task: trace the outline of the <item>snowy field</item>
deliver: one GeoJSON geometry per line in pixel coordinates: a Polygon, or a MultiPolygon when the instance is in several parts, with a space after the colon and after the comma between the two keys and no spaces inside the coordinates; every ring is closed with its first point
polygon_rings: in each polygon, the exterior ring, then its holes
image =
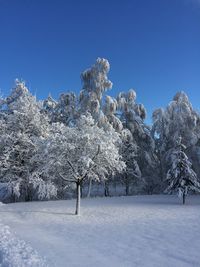
{"type": "Polygon", "coordinates": [[[0,266],[3,267],[11,266],[18,267],[26,266],[87,267],[93,266],[98,267],[106,267],[115,266],[124,267],[128,266],[161,267],[185,267],[200,266],[200,196],[191,196],[187,198],[185,206],[180,205],[181,201],[175,196],[135,196],[133,197],[121,197],[86,199],[82,199],[82,208],[80,217],[73,215],[75,203],[75,200],[42,202],[22,203],[0,205],[0,239],[0,266]],[[7,258],[5,262],[5,254],[7,258]]]}

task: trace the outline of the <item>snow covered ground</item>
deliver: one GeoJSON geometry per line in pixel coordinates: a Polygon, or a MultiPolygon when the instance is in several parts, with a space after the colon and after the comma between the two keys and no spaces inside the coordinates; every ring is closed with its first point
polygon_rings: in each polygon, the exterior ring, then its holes
{"type": "Polygon", "coordinates": [[[44,260],[40,258],[37,252],[35,251],[28,245],[22,240],[20,240],[13,235],[8,226],[7,226],[0,224],[0,266],[3,267],[17,266],[24,267],[43,267],[47,266],[47,264],[44,260]]]}
{"type": "MultiPolygon", "coordinates": [[[[8,225],[17,238],[25,240],[26,247],[31,246],[42,257],[46,258],[46,266],[67,267],[65,266],[73,267],[77,266],[86,267],[94,266],[99,267],[117,266],[122,267],[130,266],[159,267],[200,267],[200,196],[191,196],[187,198],[185,206],[180,205],[181,201],[175,196],[136,196],[132,197],[123,197],[82,199],[82,215],[79,217],[73,215],[75,203],[74,200],[41,202],[23,203],[9,204],[0,206],[0,220],[4,225],[8,225]]],[[[3,257],[2,252],[0,252],[0,266],[6,266],[1,264],[3,257]]],[[[25,265],[11,265],[9,266],[20,267],[25,265]]],[[[33,255],[32,249],[29,249],[31,255],[33,255]]],[[[24,249],[27,254],[28,248],[24,249]]]]}

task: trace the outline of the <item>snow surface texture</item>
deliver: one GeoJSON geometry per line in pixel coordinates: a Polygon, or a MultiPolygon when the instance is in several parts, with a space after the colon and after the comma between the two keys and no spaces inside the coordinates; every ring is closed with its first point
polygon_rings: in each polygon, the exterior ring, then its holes
{"type": "MultiPolygon", "coordinates": [[[[82,199],[82,205],[81,216],[75,216],[74,213],[75,200],[7,204],[0,207],[0,215],[2,222],[10,226],[17,234],[22,239],[23,239],[42,255],[46,258],[49,266],[64,267],[88,267],[92,266],[99,267],[108,267],[112,266],[123,267],[195,267],[200,266],[200,196],[189,196],[186,200],[186,205],[181,205],[181,200],[174,196],[163,196],[145,196],[123,197],[104,198],[82,199]]],[[[32,251],[24,245],[20,245],[19,250],[23,250],[27,256],[29,250],[32,256],[32,251]]],[[[7,242],[14,242],[11,236],[7,242]]],[[[15,264],[15,267],[24,266],[15,264]]],[[[35,259],[36,255],[31,258],[35,259]]]]}
{"type": "Polygon", "coordinates": [[[43,267],[48,266],[46,262],[40,258],[36,251],[35,251],[28,245],[23,241],[16,238],[10,231],[9,227],[4,225],[3,226],[0,222],[0,267],[43,267]]]}

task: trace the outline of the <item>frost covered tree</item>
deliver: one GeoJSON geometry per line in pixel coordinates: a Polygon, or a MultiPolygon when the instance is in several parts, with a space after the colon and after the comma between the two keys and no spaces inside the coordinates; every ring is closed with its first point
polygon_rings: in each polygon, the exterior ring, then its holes
{"type": "Polygon", "coordinates": [[[31,94],[25,84],[26,83],[16,80],[16,86],[12,90],[10,95],[4,99],[1,107],[1,114],[4,114],[4,119],[6,115],[7,129],[13,132],[22,132],[27,134],[30,136],[46,136],[47,131],[49,123],[46,117],[41,112],[41,108],[42,104],[36,100],[36,97],[31,94]]]}
{"type": "Polygon", "coordinates": [[[103,107],[103,96],[106,91],[112,88],[112,83],[108,78],[108,73],[110,69],[110,66],[109,61],[103,58],[97,58],[97,59],[94,65],[90,68],[86,70],[81,74],[81,78],[83,85],[83,87],[80,93],[80,113],[83,114],[87,112],[90,112],[92,116],[101,126],[107,122],[106,118],[103,112],[102,105],[103,107]]]}
{"type": "Polygon", "coordinates": [[[103,110],[107,123],[108,121],[117,132],[121,133],[123,129],[123,125],[117,113],[118,113],[118,104],[116,99],[112,97],[108,96],[106,96],[105,102],[103,108],[103,110]]]}
{"type": "Polygon", "coordinates": [[[54,122],[55,118],[53,117],[55,117],[54,113],[55,115],[55,110],[58,104],[58,102],[52,98],[51,94],[49,94],[47,98],[43,101],[43,105],[42,110],[44,112],[49,116],[50,122],[54,122]]]}
{"type": "Polygon", "coordinates": [[[48,98],[43,101],[43,110],[49,117],[51,123],[60,122],[64,123],[66,125],[74,124],[74,122],[78,115],[77,113],[78,111],[78,103],[76,95],[72,92],[68,92],[66,93],[62,93],[59,97],[58,101],[54,100],[49,94],[48,98]]]}
{"type": "Polygon", "coordinates": [[[187,154],[193,159],[193,163],[195,171],[200,174],[199,164],[200,162],[199,153],[200,149],[199,145],[200,133],[200,118],[198,113],[193,108],[187,96],[184,92],[178,92],[173,99],[169,104],[166,109],[158,109],[154,111],[153,115],[153,119],[152,134],[155,140],[157,153],[160,161],[160,166],[161,174],[164,180],[169,164],[168,159],[172,149],[176,146],[177,139],[181,136],[183,141],[187,148],[187,154]]]}
{"type": "Polygon", "coordinates": [[[178,92],[173,99],[169,104],[166,109],[158,109],[154,111],[153,116],[153,124],[152,131],[154,135],[159,141],[159,146],[161,151],[165,151],[173,147],[176,143],[177,137],[182,136],[183,141],[186,146],[189,147],[192,145],[196,144],[199,139],[200,134],[199,123],[199,115],[193,108],[187,96],[184,92],[178,92]]]}
{"type": "Polygon", "coordinates": [[[81,74],[81,78],[83,83],[83,88],[80,95],[80,99],[82,107],[83,110],[92,112],[92,102],[98,100],[99,104],[101,104],[102,97],[104,92],[107,90],[112,88],[112,82],[108,80],[108,79],[107,75],[110,69],[110,66],[109,61],[103,58],[98,58],[93,66],[85,71],[81,74]],[[87,109],[90,108],[90,110],[87,109]]]}
{"type": "Polygon", "coordinates": [[[122,142],[120,153],[124,162],[125,162],[126,166],[126,168],[122,174],[122,183],[125,184],[125,191],[127,196],[131,193],[130,190],[133,186],[134,192],[139,189],[138,188],[143,186],[143,182],[141,178],[141,173],[140,169],[136,160],[137,152],[137,147],[133,140],[131,132],[127,129],[124,129],[121,134],[122,142]]]}
{"type": "Polygon", "coordinates": [[[137,193],[142,191],[150,194],[159,192],[161,183],[164,187],[164,178],[171,164],[171,156],[174,152],[177,139],[180,135],[187,148],[185,152],[192,163],[195,172],[200,176],[200,116],[193,108],[185,92],[178,92],[166,108],[154,110],[152,130],[145,122],[146,112],[144,106],[136,102],[136,93],[132,88],[126,93],[121,93],[115,98],[104,94],[113,86],[108,77],[110,66],[108,60],[99,57],[93,66],[82,73],[81,78],[83,86],[79,96],[69,92],[62,93],[56,101],[50,95],[45,101],[37,101],[35,96],[30,93],[24,82],[16,80],[16,85],[9,96],[5,98],[0,98],[0,195],[4,194],[15,200],[48,199],[52,197],[64,197],[65,187],[72,183],[76,185],[78,190],[89,184],[88,196],[90,193],[92,181],[103,181],[107,193],[109,185],[125,185],[127,194],[137,193]],[[122,170],[122,161],[126,162],[127,170],[122,170]],[[113,175],[113,170],[123,172],[119,175],[113,175]],[[120,158],[113,161],[112,153],[120,158]],[[108,152],[108,147],[113,148],[112,152],[108,152]],[[119,163],[120,169],[116,167],[115,162],[119,163]]]}
{"type": "MultiPolygon", "coordinates": [[[[100,127],[109,128],[111,123],[114,121],[116,127],[117,120],[114,116],[114,114],[109,113],[109,118],[105,115],[108,115],[108,112],[104,113],[104,93],[108,90],[112,88],[112,82],[108,78],[108,73],[110,69],[110,65],[107,59],[101,58],[97,58],[95,64],[90,68],[82,72],[81,79],[83,86],[78,98],[77,98],[75,94],[71,92],[66,93],[62,93],[56,102],[50,95],[43,103],[43,109],[49,116],[51,122],[62,122],[66,125],[74,124],[76,119],[80,118],[81,114],[87,114],[88,111],[100,127]]],[[[112,104],[109,103],[111,109],[112,104]]],[[[107,104],[110,101],[106,101],[107,104]]],[[[107,100],[110,98],[108,96],[107,100]]],[[[117,121],[120,123],[120,120],[117,121]]]]}
{"type": "MultiPolygon", "coordinates": [[[[117,132],[121,133],[123,126],[121,120],[116,116],[117,108],[117,102],[114,98],[109,96],[105,96],[105,94],[108,90],[112,88],[112,82],[108,78],[108,74],[110,69],[110,65],[108,60],[102,58],[98,58],[93,66],[82,73],[81,77],[83,85],[82,91],[80,93],[79,110],[78,114],[80,115],[85,113],[89,111],[96,122],[97,122],[98,126],[108,131],[112,126],[117,132]]],[[[108,184],[113,183],[110,179],[109,182],[105,182],[105,194],[108,194],[108,184]]],[[[92,184],[90,180],[89,185],[88,195],[90,195],[91,187],[92,184]]]]}
{"type": "Polygon", "coordinates": [[[194,172],[192,168],[192,164],[189,160],[187,156],[184,151],[187,147],[182,144],[182,139],[183,138],[179,137],[177,143],[177,144],[173,151],[171,155],[171,168],[168,170],[167,175],[167,179],[166,179],[169,185],[168,186],[166,190],[166,192],[172,193],[173,192],[178,192],[178,195],[182,197],[183,201],[183,204],[185,204],[185,199],[187,195],[189,190],[197,191],[200,192],[200,183],[195,172],[194,172]]]}
{"type": "Polygon", "coordinates": [[[92,116],[88,114],[87,116],[82,115],[78,121],[76,127],[66,127],[65,125],[58,123],[52,125],[52,131],[46,143],[46,147],[44,151],[44,156],[46,160],[46,164],[43,168],[45,172],[50,174],[55,179],[59,178],[66,182],[66,187],[73,182],[76,186],[77,195],[76,208],[76,214],[80,214],[80,196],[81,188],[84,182],[90,179],[97,181],[103,181],[109,178],[109,173],[120,172],[126,167],[119,154],[119,149],[120,139],[118,134],[111,127],[110,131],[105,131],[97,126],[92,116]]]}
{"type": "Polygon", "coordinates": [[[143,105],[136,103],[136,93],[133,89],[129,89],[128,93],[120,93],[117,98],[118,108],[121,113],[121,119],[124,129],[128,129],[132,135],[133,142],[137,148],[137,153],[135,159],[136,160],[140,170],[141,170],[141,174],[145,182],[144,185],[144,189],[149,193],[153,193],[156,188],[156,184],[158,183],[157,162],[157,158],[155,154],[155,144],[153,139],[151,135],[150,127],[145,124],[144,120],[146,116],[146,111],[143,105]]]}
{"type": "Polygon", "coordinates": [[[16,85],[9,96],[2,100],[2,104],[0,112],[0,123],[2,127],[0,138],[0,179],[1,197],[5,197],[7,201],[11,200],[15,201],[20,200],[30,200],[34,197],[37,198],[38,188],[39,190],[39,183],[36,187],[36,183],[31,179],[31,174],[35,171],[36,165],[32,165],[30,161],[32,157],[36,152],[39,139],[45,139],[48,134],[48,121],[44,115],[40,112],[41,104],[37,102],[35,97],[31,95],[24,83],[17,80],[16,85]]]}

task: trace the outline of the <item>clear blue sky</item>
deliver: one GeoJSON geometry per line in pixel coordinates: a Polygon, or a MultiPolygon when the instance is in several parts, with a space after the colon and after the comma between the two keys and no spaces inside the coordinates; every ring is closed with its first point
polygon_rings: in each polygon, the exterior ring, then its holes
{"type": "Polygon", "coordinates": [[[148,121],[150,121],[152,111],[157,107],[166,106],[177,90],[184,90],[189,96],[195,108],[200,109],[200,0],[103,0],[99,1],[93,0],[0,0],[0,89],[6,95],[10,90],[16,77],[24,79],[31,90],[40,99],[47,97],[49,91],[56,99],[60,92],[71,90],[77,92],[81,89],[80,73],[94,63],[97,57],[103,57],[108,59],[111,65],[110,78],[114,85],[110,94],[114,96],[120,91],[124,91],[134,87],[138,96],[138,101],[143,103],[148,111],[148,121]]]}

